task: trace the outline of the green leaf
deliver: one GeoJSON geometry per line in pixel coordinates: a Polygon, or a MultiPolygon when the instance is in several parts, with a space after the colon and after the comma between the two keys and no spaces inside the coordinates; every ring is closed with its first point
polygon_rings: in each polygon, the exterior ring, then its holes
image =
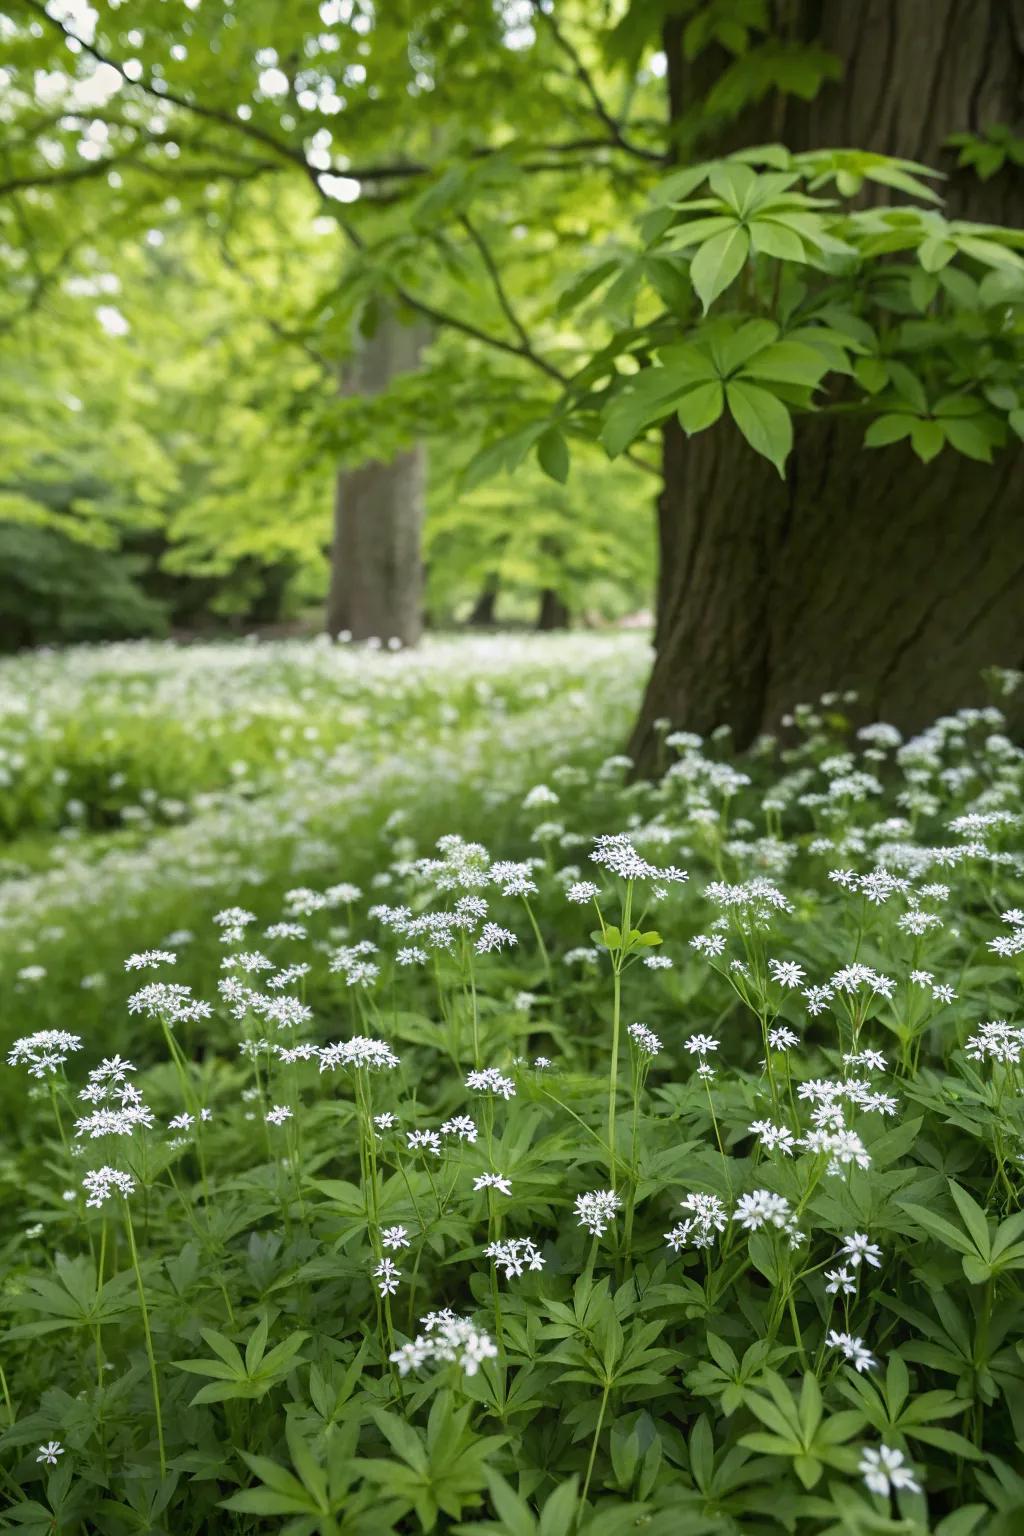
{"type": "Polygon", "coordinates": [[[761,352],[778,338],[778,328],[773,322],[763,319],[756,319],[747,321],[734,330],[728,321],[708,322],[701,332],[707,344],[712,358],[722,376],[732,374],[742,367],[750,358],[761,352]]]}
{"type": "Polygon", "coordinates": [[[248,1375],[254,1375],[263,1357],[268,1334],[269,1322],[265,1313],[247,1342],[245,1353],[245,1370],[248,1375]]]}
{"type": "Polygon", "coordinates": [[[730,411],[739,429],[752,448],[774,464],[780,475],[784,476],[785,462],[792,447],[793,437],[792,423],[789,413],[776,396],[755,385],[736,380],[726,386],[726,396],[730,411]]]}
{"type": "Polygon", "coordinates": [[[754,253],[796,263],[807,263],[807,253],[802,236],[779,219],[755,218],[750,222],[749,229],[751,245],[754,253]]]}
{"type": "Polygon", "coordinates": [[[564,436],[557,428],[551,427],[538,440],[536,450],[538,462],[542,470],[552,479],[561,484],[565,484],[569,476],[570,464],[570,455],[568,445],[564,436]]]}
{"type": "Polygon", "coordinates": [[[946,437],[951,446],[966,457],[985,463],[992,463],[993,441],[980,425],[972,421],[947,419],[943,423],[946,437]]]}
{"type": "Polygon", "coordinates": [[[917,417],[895,413],[890,413],[880,417],[869,425],[864,438],[865,447],[878,447],[888,445],[911,435],[919,420],[917,417]]]}
{"type": "Polygon", "coordinates": [[[782,340],[767,347],[752,358],[743,369],[743,377],[775,382],[796,384],[816,388],[829,365],[821,353],[810,347],[794,341],[782,340]]]}
{"type": "Polygon", "coordinates": [[[991,1240],[987,1220],[982,1209],[968,1192],[953,1180],[949,1178],[948,1183],[951,1194],[957,1206],[965,1227],[983,1258],[989,1258],[991,1253],[991,1240]]]}
{"type": "Polygon", "coordinates": [[[929,273],[937,273],[956,255],[956,245],[951,241],[943,237],[933,236],[924,240],[918,249],[918,258],[923,269],[929,273]]]}
{"type": "Polygon", "coordinates": [[[854,376],[859,384],[870,394],[876,394],[885,388],[888,383],[888,375],[885,365],[879,357],[863,357],[857,359],[854,365],[854,376]]]}
{"type": "Polygon", "coordinates": [[[721,383],[716,380],[698,386],[685,395],[678,405],[677,414],[680,423],[689,436],[711,427],[720,417],[724,407],[724,392],[721,383]]]}
{"type": "Polygon", "coordinates": [[[962,1255],[976,1257],[976,1250],[966,1236],[944,1218],[926,1208],[915,1203],[900,1201],[900,1205],[912,1218],[932,1236],[945,1245],[962,1255]]]}
{"type": "Polygon", "coordinates": [[[942,426],[937,422],[925,419],[915,421],[910,436],[912,449],[917,457],[924,463],[928,463],[941,451],[946,439],[942,426]]]}
{"type": "Polygon", "coordinates": [[[625,380],[606,408],[601,440],[610,455],[619,454],[649,426],[670,414],[684,394],[696,383],[714,375],[714,367],[706,354],[692,346],[683,345],[664,349],[661,355],[662,366],[647,368],[625,380]]]}
{"type": "Polygon", "coordinates": [[[960,250],[985,265],[993,267],[1005,267],[1024,268],[1024,259],[1016,252],[992,240],[966,235],[958,235],[957,242],[960,250]]]}
{"type": "Polygon", "coordinates": [[[578,1502],[578,1478],[574,1476],[556,1488],[546,1501],[541,1515],[538,1530],[538,1536],[563,1536],[573,1528],[578,1502]]]}
{"type": "Polygon", "coordinates": [[[713,165],[708,174],[708,182],[714,193],[736,213],[742,215],[747,209],[750,197],[757,183],[758,178],[750,167],[744,164],[732,161],[724,161],[713,165]]]}
{"type": "Polygon", "coordinates": [[[510,471],[518,466],[539,437],[546,429],[546,422],[536,422],[521,430],[504,437],[478,451],[469,462],[462,474],[462,485],[465,490],[473,489],[486,480],[503,471],[510,471]]]}
{"type": "Polygon", "coordinates": [[[706,314],[711,305],[733,282],[743,267],[749,251],[749,238],[745,229],[738,225],[732,227],[704,242],[695,254],[690,264],[690,279],[706,314]]]}

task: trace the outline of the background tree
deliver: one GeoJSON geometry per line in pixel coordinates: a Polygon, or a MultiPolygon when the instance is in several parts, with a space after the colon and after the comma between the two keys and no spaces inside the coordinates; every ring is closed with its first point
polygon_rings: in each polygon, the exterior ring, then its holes
{"type": "MultiPolygon", "coordinates": [[[[247,8],[244,28],[226,4],[46,9],[21,0],[12,52],[16,81],[68,71],[89,112],[44,110],[21,84],[7,189],[22,219],[29,195],[76,198],[84,183],[116,175],[114,212],[126,221],[171,171],[195,206],[213,180],[246,198],[262,181],[303,187],[336,221],[350,254],[306,315],[316,345],[346,335],[367,304],[383,303],[460,338],[460,360],[490,348],[506,371],[479,407],[501,437],[473,472],[513,466],[531,449],[556,477],[566,474],[569,442],[602,430],[635,372],[663,368],[673,338],[712,344],[707,327],[753,319],[775,327],[772,344],[791,344],[793,326],[829,327],[822,307],[836,300],[848,322],[816,373],[805,359],[792,378],[725,379],[731,424],[672,401],[605,439],[661,478],[657,661],[634,747],[645,760],[660,717],[701,729],[731,724],[741,742],[824,683],[859,687],[868,709],[910,725],[959,700],[982,661],[1020,661],[1014,458],[983,464],[1017,422],[1013,344],[1020,323],[1012,240],[895,212],[896,225],[834,228],[854,255],[803,237],[797,221],[817,205],[793,205],[754,240],[734,185],[730,203],[703,174],[631,226],[647,194],[672,170],[784,140],[795,157],[758,161],[759,177],[796,175],[799,196],[837,195],[921,207],[934,195],[912,165],[881,161],[939,160],[950,135],[1013,146],[1021,73],[1021,0],[876,0],[849,10],[799,0],[634,0],[624,11],[597,11],[568,1],[527,6],[478,2],[469,7],[388,7],[385,15],[352,3],[247,8]],[[699,190],[711,202],[705,213],[738,227],[694,237],[673,230],[677,203],[699,190]],[[819,160],[809,171],[801,152],[859,140],[860,155],[819,160]],[[922,551],[921,517],[939,556],[915,568],[903,545],[922,551]],[[948,424],[952,410],[981,414],[971,427],[948,424]],[[809,268],[812,281],[795,297],[793,267],[809,268]]],[[[1020,190],[1012,153],[960,212],[1014,220],[1020,190]]],[[[424,419],[443,431],[436,389],[420,396],[424,419]]]]}

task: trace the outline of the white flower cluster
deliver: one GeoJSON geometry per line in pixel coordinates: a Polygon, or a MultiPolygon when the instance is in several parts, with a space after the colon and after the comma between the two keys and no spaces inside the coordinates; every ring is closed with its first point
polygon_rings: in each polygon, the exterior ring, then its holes
{"type": "Polygon", "coordinates": [[[1005,1020],[994,1020],[981,1023],[976,1033],[969,1037],[965,1044],[965,1053],[971,1060],[980,1061],[991,1060],[1004,1065],[1015,1065],[1019,1063],[1024,1046],[1024,1028],[1010,1024],[1005,1020]]]}
{"type": "Polygon", "coordinates": [[[377,1070],[392,1069],[400,1066],[400,1060],[385,1042],[368,1037],[356,1036],[348,1040],[321,1047],[319,1051],[320,1071],[342,1069],[370,1069],[377,1070]]]}
{"type": "Polygon", "coordinates": [[[653,1058],[662,1052],[662,1043],[659,1037],[642,1022],[638,1021],[628,1025],[628,1035],[636,1046],[641,1055],[653,1058]]]}
{"type": "Polygon", "coordinates": [[[529,1238],[515,1238],[492,1242],[484,1250],[486,1256],[493,1259],[496,1268],[500,1267],[504,1269],[506,1280],[520,1277],[527,1269],[535,1271],[542,1269],[545,1261],[537,1245],[529,1238]]]}
{"type": "Polygon", "coordinates": [[[111,1135],[129,1136],[137,1129],[151,1129],[155,1123],[153,1113],[145,1103],[141,1093],[127,1078],[127,1074],[136,1070],[133,1064],[117,1056],[104,1060],[89,1073],[86,1087],[80,1090],[79,1098],[97,1107],[88,1115],[75,1120],[75,1137],[95,1139],[111,1135]]]}
{"type": "Polygon", "coordinates": [[[45,1029],[15,1040],[8,1053],[7,1059],[8,1065],[27,1065],[31,1076],[37,1078],[56,1073],[71,1053],[79,1051],[84,1047],[81,1036],[59,1029],[45,1029]]]}
{"type": "Polygon", "coordinates": [[[403,1377],[429,1363],[456,1363],[467,1377],[475,1375],[484,1361],[497,1357],[498,1350],[491,1338],[468,1319],[445,1310],[422,1318],[424,1332],[392,1353],[389,1358],[403,1377]]]}
{"type": "Polygon", "coordinates": [[[514,1081],[506,1077],[496,1068],[486,1068],[469,1072],[466,1078],[466,1086],[471,1090],[494,1093],[507,1100],[515,1096],[516,1088],[514,1081]]]}
{"type": "Polygon", "coordinates": [[[183,1021],[196,1022],[211,1017],[212,1009],[208,1003],[193,998],[191,986],[153,981],[129,997],[127,1010],[131,1013],[141,1013],[152,1019],[161,1019],[169,1025],[183,1021]]]}
{"type": "Polygon", "coordinates": [[[596,1237],[602,1236],[622,1204],[620,1197],[613,1190],[598,1190],[582,1194],[575,1199],[575,1211],[578,1225],[586,1227],[590,1234],[596,1237]]]}
{"type": "Polygon", "coordinates": [[[680,884],[688,879],[687,873],[675,866],[659,867],[649,862],[640,855],[628,834],[620,833],[599,836],[595,841],[595,846],[590,856],[591,860],[621,878],[629,880],[641,879],[680,884]]]}
{"type": "Polygon", "coordinates": [[[681,1202],[681,1207],[690,1214],[664,1236],[669,1247],[677,1253],[691,1245],[695,1250],[713,1247],[716,1233],[724,1231],[727,1223],[726,1210],[721,1200],[714,1195],[694,1192],[688,1195],[681,1202]]]}
{"type": "Polygon", "coordinates": [[[136,1186],[133,1177],[128,1173],[106,1165],[86,1174],[82,1181],[83,1187],[88,1192],[87,1207],[100,1208],[115,1191],[125,1199],[133,1193],[136,1186]]]}

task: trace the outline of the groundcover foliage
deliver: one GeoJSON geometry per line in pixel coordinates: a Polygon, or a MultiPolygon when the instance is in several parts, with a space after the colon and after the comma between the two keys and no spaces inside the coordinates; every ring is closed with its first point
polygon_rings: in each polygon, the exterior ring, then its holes
{"type": "MultiPolygon", "coordinates": [[[[512,1536],[733,1531],[1007,1533],[1020,1529],[1024,1419],[1019,981],[1024,944],[1024,868],[1019,851],[1022,754],[1005,736],[999,709],[964,710],[909,741],[881,723],[853,733],[833,699],[737,760],[724,740],[667,734],[660,782],[630,784],[625,760],[560,765],[554,749],[524,790],[513,770],[492,805],[490,842],[453,820],[437,846],[423,846],[415,823],[378,822],[358,885],[340,831],[330,876],[220,906],[208,928],[219,961],[200,989],[171,943],[124,954],[120,988],[108,987],[109,1032],[77,1033],[75,1007],[11,1044],[7,1072],[19,1095],[19,1232],[5,1243],[1,1464],[5,1528],[43,1532],[451,1532],[512,1536]]],[[[466,773],[464,817],[479,827],[480,783],[466,773]]]]}

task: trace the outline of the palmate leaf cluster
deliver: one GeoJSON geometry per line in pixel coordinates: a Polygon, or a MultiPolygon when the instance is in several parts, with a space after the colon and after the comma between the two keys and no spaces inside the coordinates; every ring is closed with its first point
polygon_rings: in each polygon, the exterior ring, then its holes
{"type": "Polygon", "coordinates": [[[535,443],[552,459],[551,431],[596,431],[609,454],[618,455],[672,414],[691,437],[729,417],[752,449],[784,472],[799,417],[818,411],[850,413],[865,421],[864,444],[871,449],[907,439],[915,455],[927,463],[945,447],[987,463],[1008,438],[1024,436],[1020,380],[1024,294],[1024,233],[945,217],[922,166],[878,155],[825,150],[793,155],[780,146],[765,146],[675,172],[659,184],[637,226],[642,249],[600,259],[568,291],[571,308],[585,303],[617,328],[611,340],[569,385],[553,426],[541,422],[481,455],[478,465],[510,465],[535,443]],[[927,205],[855,205],[863,189],[913,195],[927,205]]]}
{"type": "Polygon", "coordinates": [[[602,756],[599,700],[635,662],[581,641],[539,677],[515,662],[380,657],[338,706],[339,669],[327,647],[292,654],[289,688],[269,698],[257,657],[196,656],[193,692],[167,693],[156,654],[110,653],[136,712],[159,687],[161,715],[195,714],[221,688],[254,718],[222,751],[267,760],[212,809],[190,805],[197,859],[160,906],[169,877],[158,827],[139,828],[137,859],[115,847],[122,906],[103,895],[102,855],[61,875],[83,888],[79,925],[27,880],[7,966],[45,958],[49,978],[12,975],[19,1032],[72,1028],[83,966],[108,970],[92,1027],[51,1074],[8,1066],[4,1327],[0,1457],[7,1529],[45,1532],[257,1532],[530,1536],[797,1532],[797,1536],[1013,1536],[1021,1498],[1024,1418],[1021,1031],[1020,760],[997,709],[962,711],[910,742],[886,726],[854,736],[838,700],[797,712],[791,736],[739,761],[722,741],[667,735],[659,783],[628,784],[623,758],[602,756]],[[375,812],[333,797],[344,759],[308,738],[276,766],[259,721],[305,691],[329,709],[333,696],[375,812]],[[73,1138],[88,1071],[115,1055],[154,1119],[124,1136],[73,1138]],[[403,1375],[390,1362],[447,1307],[494,1343],[475,1371],[425,1356],[403,1375]],[[399,692],[411,762],[398,795],[374,721],[399,692]],[[167,981],[211,1002],[210,1017],[174,1018],[128,996],[167,981]],[[386,1041],[398,1066],[336,1068],[318,1048],[352,1039],[386,1041]],[[237,818],[240,861],[227,885],[197,856],[227,819],[237,818]],[[81,1178],[104,1163],[132,1174],[134,1193],[85,1208],[81,1178]],[[704,1248],[676,1235],[697,1197],[721,1203],[721,1222],[704,1248]],[[486,1247],[530,1237],[542,1262],[511,1276],[486,1247]],[[579,1198],[614,1189],[621,1203],[596,1234],[581,1221],[579,1198]],[[863,1480],[883,1446],[903,1472],[890,1497],[863,1480]],[[384,1235],[403,1227],[395,1289],[377,1288],[384,1235]],[[564,761],[568,719],[599,727],[578,762],[564,761]],[[275,1026],[259,995],[311,1009],[290,1027],[275,1026]],[[839,1123],[838,1166],[805,1138],[839,1123]],[[175,951],[124,972],[126,946],[175,951]],[[506,1087],[489,1093],[466,1080],[492,1067],[506,1087]],[[83,933],[89,898],[101,901],[106,922],[83,933]],[[473,1140],[440,1129],[460,1115],[473,1121],[473,1140]],[[429,922],[451,927],[452,945],[429,945],[429,922]],[[769,1120],[793,1140],[772,1150],[762,1124],[769,1120]],[[573,887],[591,878],[600,915],[573,887]],[[518,940],[484,941],[486,920],[518,940]]]}

